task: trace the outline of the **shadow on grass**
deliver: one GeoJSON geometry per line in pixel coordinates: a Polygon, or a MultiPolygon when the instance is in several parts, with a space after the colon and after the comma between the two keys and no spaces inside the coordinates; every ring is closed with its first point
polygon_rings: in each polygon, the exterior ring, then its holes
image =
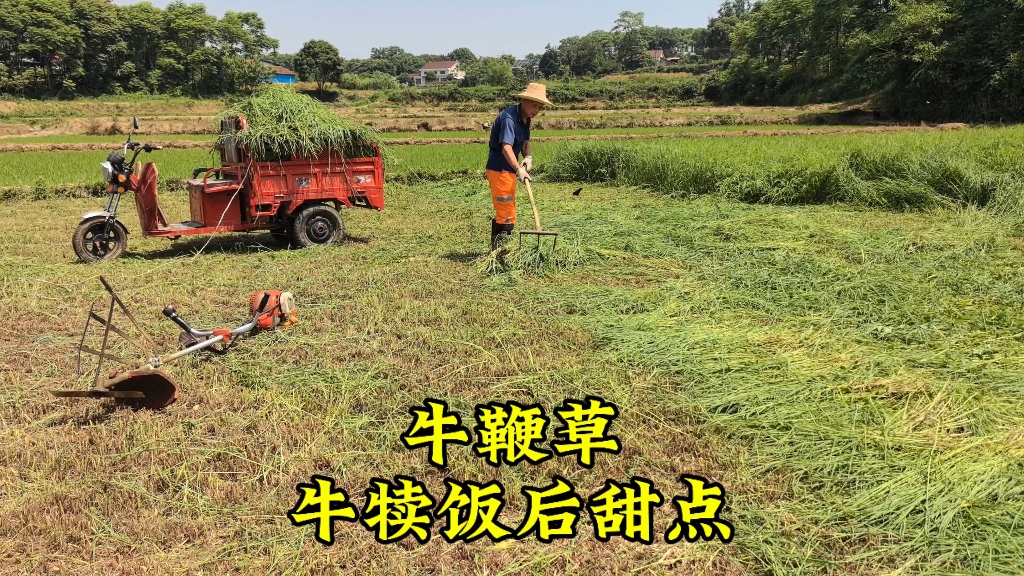
{"type": "MultiPolygon", "coordinates": [[[[278,252],[301,249],[294,246],[290,243],[286,244],[275,240],[270,234],[244,235],[225,234],[211,238],[207,236],[197,236],[191,239],[174,241],[170,247],[160,250],[148,252],[134,252],[127,250],[123,256],[148,260],[156,260],[195,256],[198,252],[209,253],[236,254],[248,254],[266,252],[278,252]]],[[[368,245],[371,238],[347,235],[340,245],[351,244],[368,245]]]]}
{"type": "Polygon", "coordinates": [[[471,251],[465,252],[450,252],[441,257],[444,259],[453,262],[467,264],[471,264],[487,254],[487,252],[481,251],[475,252],[471,251]]]}

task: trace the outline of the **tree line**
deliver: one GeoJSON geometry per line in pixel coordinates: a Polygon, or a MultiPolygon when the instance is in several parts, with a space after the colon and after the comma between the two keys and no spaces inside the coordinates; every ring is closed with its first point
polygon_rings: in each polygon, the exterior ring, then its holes
{"type": "Polygon", "coordinates": [[[478,57],[468,48],[459,48],[447,54],[430,54],[414,55],[397,46],[373,49],[369,59],[344,59],[333,45],[323,40],[311,40],[295,55],[272,55],[272,62],[295,69],[303,80],[316,82],[320,90],[328,83],[335,83],[344,88],[390,88],[409,83],[408,75],[418,72],[425,63],[432,61],[457,60],[467,77],[459,84],[465,87],[484,85],[501,86],[533,79],[567,79],[575,77],[591,77],[627,71],[653,69],[657,63],[650,51],[659,49],[667,56],[680,56],[681,62],[695,62],[707,55],[720,58],[728,54],[728,32],[722,32],[719,22],[721,17],[713,19],[708,29],[668,28],[644,24],[644,12],[621,12],[611,29],[563,39],[557,46],[548,45],[543,53],[526,55],[521,61],[508,54],[497,57],[478,57]]]}
{"type": "Polygon", "coordinates": [[[737,1],[739,12],[731,38],[731,61],[717,79],[713,96],[732,102],[755,104],[798,104],[833,101],[876,95],[895,116],[906,118],[991,121],[1024,119],[1024,0],[805,0],[799,1],[771,0],[760,2],[737,1]]]}
{"type": "MultiPolygon", "coordinates": [[[[397,46],[373,48],[368,59],[343,59],[336,48],[323,40],[308,41],[297,54],[278,54],[279,42],[266,34],[264,21],[255,12],[227,12],[221,19],[207,13],[203,4],[175,0],[162,10],[148,2],[118,6],[111,0],[0,0],[0,92],[29,98],[134,93],[211,96],[248,91],[268,75],[262,61],[294,69],[302,80],[316,82],[321,90],[327,82],[354,89],[387,89],[409,84],[409,76],[431,60],[458,60],[466,74],[462,86],[507,86],[525,81],[525,70],[512,65],[518,61],[514,56],[478,57],[468,48],[458,48],[449,53],[414,55],[397,46]]],[[[533,78],[569,78],[643,69],[655,63],[647,50],[660,49],[671,55],[684,50],[689,59],[699,59],[694,50],[720,53],[721,36],[695,29],[666,28],[644,25],[644,13],[622,12],[612,29],[564,39],[540,54],[528,54],[524,61],[533,78]]]]}
{"type": "Polygon", "coordinates": [[[277,49],[278,41],[266,35],[264,21],[254,12],[228,12],[220,19],[207,13],[202,4],[188,4],[178,0],[161,9],[147,2],[130,5],[116,5],[110,0],[0,0],[0,92],[28,97],[90,95],[146,92],[150,93],[219,94],[249,90],[264,78],[266,70],[260,63],[262,55],[277,49]]]}
{"type": "Polygon", "coordinates": [[[221,19],[207,13],[203,5],[176,0],[162,10],[147,2],[117,6],[110,0],[0,0],[0,94],[37,97],[139,93],[207,96],[246,92],[264,79],[268,72],[261,61],[287,66],[322,90],[328,82],[349,89],[393,89],[409,83],[409,76],[431,60],[458,60],[466,74],[461,87],[520,85],[529,79],[566,79],[659,69],[650,50],[677,56],[682,68],[703,74],[703,97],[716,102],[756,104],[802,104],[878,96],[899,117],[976,120],[1020,120],[1024,115],[1024,0],[726,0],[704,28],[670,28],[646,25],[643,12],[623,12],[609,29],[566,38],[519,63],[513,56],[479,57],[464,46],[446,54],[412,54],[397,46],[373,48],[368,59],[345,59],[328,41],[311,40],[297,54],[278,54],[279,42],[266,34],[264,21],[254,12],[227,12],[221,19]]]}

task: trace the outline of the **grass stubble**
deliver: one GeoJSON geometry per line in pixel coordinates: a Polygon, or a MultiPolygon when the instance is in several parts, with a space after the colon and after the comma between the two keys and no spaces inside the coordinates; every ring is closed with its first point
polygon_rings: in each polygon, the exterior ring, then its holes
{"type": "MultiPolygon", "coordinates": [[[[901,212],[858,207],[749,205],[717,193],[683,201],[632,188],[589,185],[578,198],[562,183],[536,186],[545,226],[573,240],[566,266],[538,266],[529,252],[507,270],[487,270],[488,193],[481,179],[390,187],[388,212],[347,214],[353,242],[331,250],[275,251],[263,236],[223,236],[193,260],[201,241],[164,242],[135,236],[125,260],[88,267],[74,263],[67,236],[89,200],[0,203],[4,317],[0,407],[0,500],[0,555],[20,572],[128,573],[176,571],[301,573],[332,568],[374,573],[838,573],[1007,574],[1024,564],[1021,391],[1022,257],[1014,219],[1002,211],[946,202],[901,212]],[[619,456],[600,455],[593,471],[562,458],[534,467],[492,469],[461,447],[450,448],[453,479],[503,482],[509,503],[501,518],[514,528],[525,512],[521,487],[546,485],[555,473],[570,479],[585,499],[609,479],[650,478],[669,500],[680,492],[679,473],[698,473],[726,486],[730,505],[723,515],[739,529],[734,545],[599,544],[584,512],[576,539],[546,546],[529,540],[507,547],[446,545],[436,534],[428,546],[378,546],[363,528],[340,523],[337,545],[327,551],[313,542],[309,529],[293,529],[283,514],[295,503],[294,486],[314,473],[332,474],[360,508],[369,478],[408,474],[423,480],[436,498],[443,496],[443,476],[398,441],[409,424],[408,408],[428,397],[444,399],[470,423],[475,404],[511,400],[552,408],[591,393],[614,402],[623,414],[612,427],[624,446],[619,456]],[[225,358],[190,359],[171,369],[184,388],[184,400],[162,415],[111,411],[99,404],[58,402],[47,390],[68,385],[82,314],[100,291],[97,275],[105,275],[168,348],[177,338],[158,311],[173,300],[195,325],[215,325],[240,320],[249,292],[265,288],[293,290],[300,299],[301,325],[245,342],[225,358]]],[[[673,517],[668,501],[655,518],[661,535],[673,517]]],[[[184,214],[184,199],[171,195],[167,206],[184,214]]]]}

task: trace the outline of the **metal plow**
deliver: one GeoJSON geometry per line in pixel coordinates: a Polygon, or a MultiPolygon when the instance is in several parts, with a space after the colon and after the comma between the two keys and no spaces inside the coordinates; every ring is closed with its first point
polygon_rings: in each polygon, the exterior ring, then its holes
{"type": "Polygon", "coordinates": [[[178,385],[166,374],[160,371],[161,367],[190,354],[203,350],[224,354],[240,338],[252,333],[291,326],[298,321],[293,293],[274,290],[263,290],[252,293],[249,308],[250,319],[243,325],[233,329],[228,328],[207,330],[195,329],[178,315],[176,306],[169,304],[162,313],[184,330],[179,339],[184,349],[162,357],[158,355],[156,344],[139,326],[134,317],[106,280],[101,276],[100,280],[109,295],[109,303],[99,307],[105,296],[92,303],[79,346],[77,370],[78,379],[83,376],[83,354],[98,357],[92,389],[83,391],[52,391],[55,396],[65,398],[112,398],[117,404],[137,409],[161,410],[176,402],[179,395],[178,385]],[[141,351],[147,360],[133,362],[110,352],[113,334],[141,351]],[[146,341],[148,347],[115,324],[114,316],[119,309],[146,341]],[[102,343],[98,350],[85,345],[86,338],[94,322],[102,327],[102,343]],[[106,361],[117,363],[123,367],[122,371],[108,374],[103,370],[106,361]],[[106,317],[101,316],[97,311],[106,309],[106,317]]]}
{"type": "Polygon", "coordinates": [[[65,390],[52,392],[56,397],[71,398],[114,399],[117,404],[134,409],[161,410],[177,401],[179,394],[178,386],[169,376],[157,369],[162,363],[157,355],[155,342],[141,329],[131,312],[105,279],[100,277],[101,282],[108,293],[110,304],[100,305],[108,296],[101,297],[92,303],[78,347],[76,374],[79,379],[87,373],[83,371],[83,355],[95,356],[97,360],[93,382],[93,389],[81,391],[65,390]],[[113,334],[137,348],[151,359],[147,361],[131,361],[109,352],[113,334]],[[113,322],[116,311],[122,312],[146,342],[146,347],[113,322]],[[102,343],[99,350],[86,346],[85,341],[94,322],[102,327],[102,343]],[[104,369],[107,360],[123,367],[123,371],[106,374],[104,369]],[[106,317],[102,316],[96,311],[106,309],[106,317]]]}

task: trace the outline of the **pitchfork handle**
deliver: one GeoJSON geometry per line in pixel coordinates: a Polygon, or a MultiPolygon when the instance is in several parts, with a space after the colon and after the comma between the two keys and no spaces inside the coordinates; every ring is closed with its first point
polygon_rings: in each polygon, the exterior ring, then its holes
{"type": "Polygon", "coordinates": [[[534,197],[530,183],[529,179],[524,180],[529,196],[532,208],[536,226],[536,231],[541,233],[542,229],[534,197]]]}

